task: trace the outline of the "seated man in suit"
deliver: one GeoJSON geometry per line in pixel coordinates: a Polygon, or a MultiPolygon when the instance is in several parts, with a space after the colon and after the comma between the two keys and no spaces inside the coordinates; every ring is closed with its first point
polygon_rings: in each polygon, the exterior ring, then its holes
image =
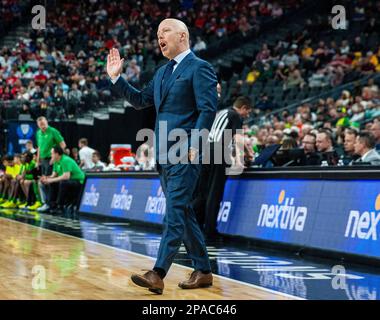
{"type": "Polygon", "coordinates": [[[123,62],[117,49],[111,49],[107,62],[107,71],[112,83],[111,88],[112,92],[123,97],[130,102],[135,109],[141,109],[154,106],[157,114],[155,130],[157,168],[159,173],[161,185],[166,198],[166,212],[163,223],[164,227],[156,262],[154,268],[142,275],[132,274],[132,280],[136,285],[144,287],[157,294],[162,294],[164,287],[164,279],[183,241],[189,255],[193,261],[194,271],[188,280],[179,283],[179,288],[190,289],[211,286],[213,281],[210,264],[203,236],[197,221],[192,204],[195,189],[200,173],[200,163],[196,164],[193,160],[199,160],[201,152],[199,140],[202,135],[199,131],[205,129],[209,131],[215,117],[217,106],[217,77],[211,65],[195,56],[190,50],[188,29],[184,23],[175,19],[165,19],[159,25],[157,35],[161,52],[170,61],[158,69],[149,83],[143,90],[138,90],[120,76],[123,66],[123,62]],[[176,141],[169,135],[175,131],[179,133],[180,129],[185,133],[187,139],[176,141]]]}
{"type": "Polygon", "coordinates": [[[317,134],[316,139],[316,145],[318,152],[321,157],[321,162],[326,161],[328,165],[337,165],[339,158],[339,157],[334,147],[334,143],[332,134],[329,130],[325,129],[321,129],[317,134]]]}
{"type": "Polygon", "coordinates": [[[353,129],[348,128],[345,130],[344,137],[344,154],[339,158],[343,161],[344,165],[348,165],[349,164],[353,161],[357,160],[359,157],[355,152],[355,147],[356,139],[358,135],[357,131],[353,129]]]}
{"type": "Polygon", "coordinates": [[[362,132],[357,136],[355,146],[355,153],[359,155],[360,157],[357,161],[353,162],[353,164],[362,163],[368,163],[372,165],[380,165],[380,155],[376,152],[375,147],[376,142],[374,136],[371,134],[366,132],[362,132]]]}
{"type": "Polygon", "coordinates": [[[373,135],[375,139],[375,147],[376,151],[380,154],[380,121],[375,121],[371,126],[370,130],[373,135]]]}

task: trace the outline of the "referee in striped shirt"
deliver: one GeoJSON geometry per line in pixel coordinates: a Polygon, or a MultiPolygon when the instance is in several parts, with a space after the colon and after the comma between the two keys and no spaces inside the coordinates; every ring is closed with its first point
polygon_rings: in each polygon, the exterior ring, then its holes
{"type": "MultiPolygon", "coordinates": [[[[211,238],[217,236],[216,222],[220,204],[223,195],[226,178],[226,169],[231,163],[230,159],[234,158],[236,160],[241,158],[234,155],[236,147],[235,142],[238,138],[242,142],[243,136],[237,131],[242,129],[243,119],[248,117],[252,110],[252,106],[250,98],[245,96],[240,96],[235,101],[232,107],[221,110],[217,113],[208,137],[209,149],[209,153],[205,155],[200,178],[197,190],[197,196],[193,203],[197,216],[198,221],[206,237],[211,238]]],[[[238,160],[234,165],[243,166],[238,160]]]]}

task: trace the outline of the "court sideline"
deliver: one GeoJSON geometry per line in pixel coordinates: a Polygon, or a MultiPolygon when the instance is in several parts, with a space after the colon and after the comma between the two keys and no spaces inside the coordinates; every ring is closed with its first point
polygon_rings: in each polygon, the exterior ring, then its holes
{"type": "Polygon", "coordinates": [[[130,281],[131,272],[140,272],[142,268],[151,266],[151,258],[134,252],[112,247],[106,245],[13,220],[0,217],[0,230],[3,240],[0,244],[0,275],[3,280],[0,284],[0,299],[213,299],[217,300],[222,299],[300,299],[293,296],[220,276],[214,276],[214,286],[208,289],[184,290],[177,287],[178,282],[188,277],[192,269],[176,264],[172,265],[173,270],[167,278],[165,291],[162,296],[157,296],[133,285],[130,281]]]}

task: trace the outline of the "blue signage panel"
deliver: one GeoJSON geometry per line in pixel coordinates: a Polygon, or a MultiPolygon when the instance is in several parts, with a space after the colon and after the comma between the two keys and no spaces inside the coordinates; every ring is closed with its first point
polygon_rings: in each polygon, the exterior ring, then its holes
{"type": "Polygon", "coordinates": [[[318,198],[321,193],[321,184],[316,181],[296,180],[270,180],[231,179],[227,181],[223,200],[218,217],[218,228],[219,232],[224,233],[288,243],[303,244],[308,241],[314,224],[315,214],[318,204],[318,198]]]}
{"type": "Polygon", "coordinates": [[[225,192],[218,216],[218,230],[222,233],[304,246],[353,254],[365,255],[371,257],[380,258],[380,182],[368,180],[354,180],[350,181],[342,180],[319,180],[273,179],[269,180],[229,179],[226,184],[225,192]]]}
{"type": "Polygon", "coordinates": [[[141,179],[131,178],[104,178],[92,177],[87,179],[81,202],[80,209],[81,212],[110,216],[161,224],[165,213],[166,203],[158,178],[141,179]]]}

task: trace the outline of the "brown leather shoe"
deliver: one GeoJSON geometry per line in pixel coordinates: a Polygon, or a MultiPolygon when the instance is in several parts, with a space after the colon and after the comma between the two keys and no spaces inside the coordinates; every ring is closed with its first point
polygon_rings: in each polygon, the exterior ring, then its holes
{"type": "Polygon", "coordinates": [[[148,290],[157,294],[162,294],[164,287],[164,283],[156,271],[152,270],[148,270],[144,275],[132,274],[131,279],[136,285],[150,289],[148,290]]]}
{"type": "Polygon", "coordinates": [[[213,278],[212,273],[205,274],[200,271],[193,271],[189,279],[185,281],[179,282],[178,286],[183,289],[190,289],[203,288],[207,287],[212,286],[213,278]]]}

